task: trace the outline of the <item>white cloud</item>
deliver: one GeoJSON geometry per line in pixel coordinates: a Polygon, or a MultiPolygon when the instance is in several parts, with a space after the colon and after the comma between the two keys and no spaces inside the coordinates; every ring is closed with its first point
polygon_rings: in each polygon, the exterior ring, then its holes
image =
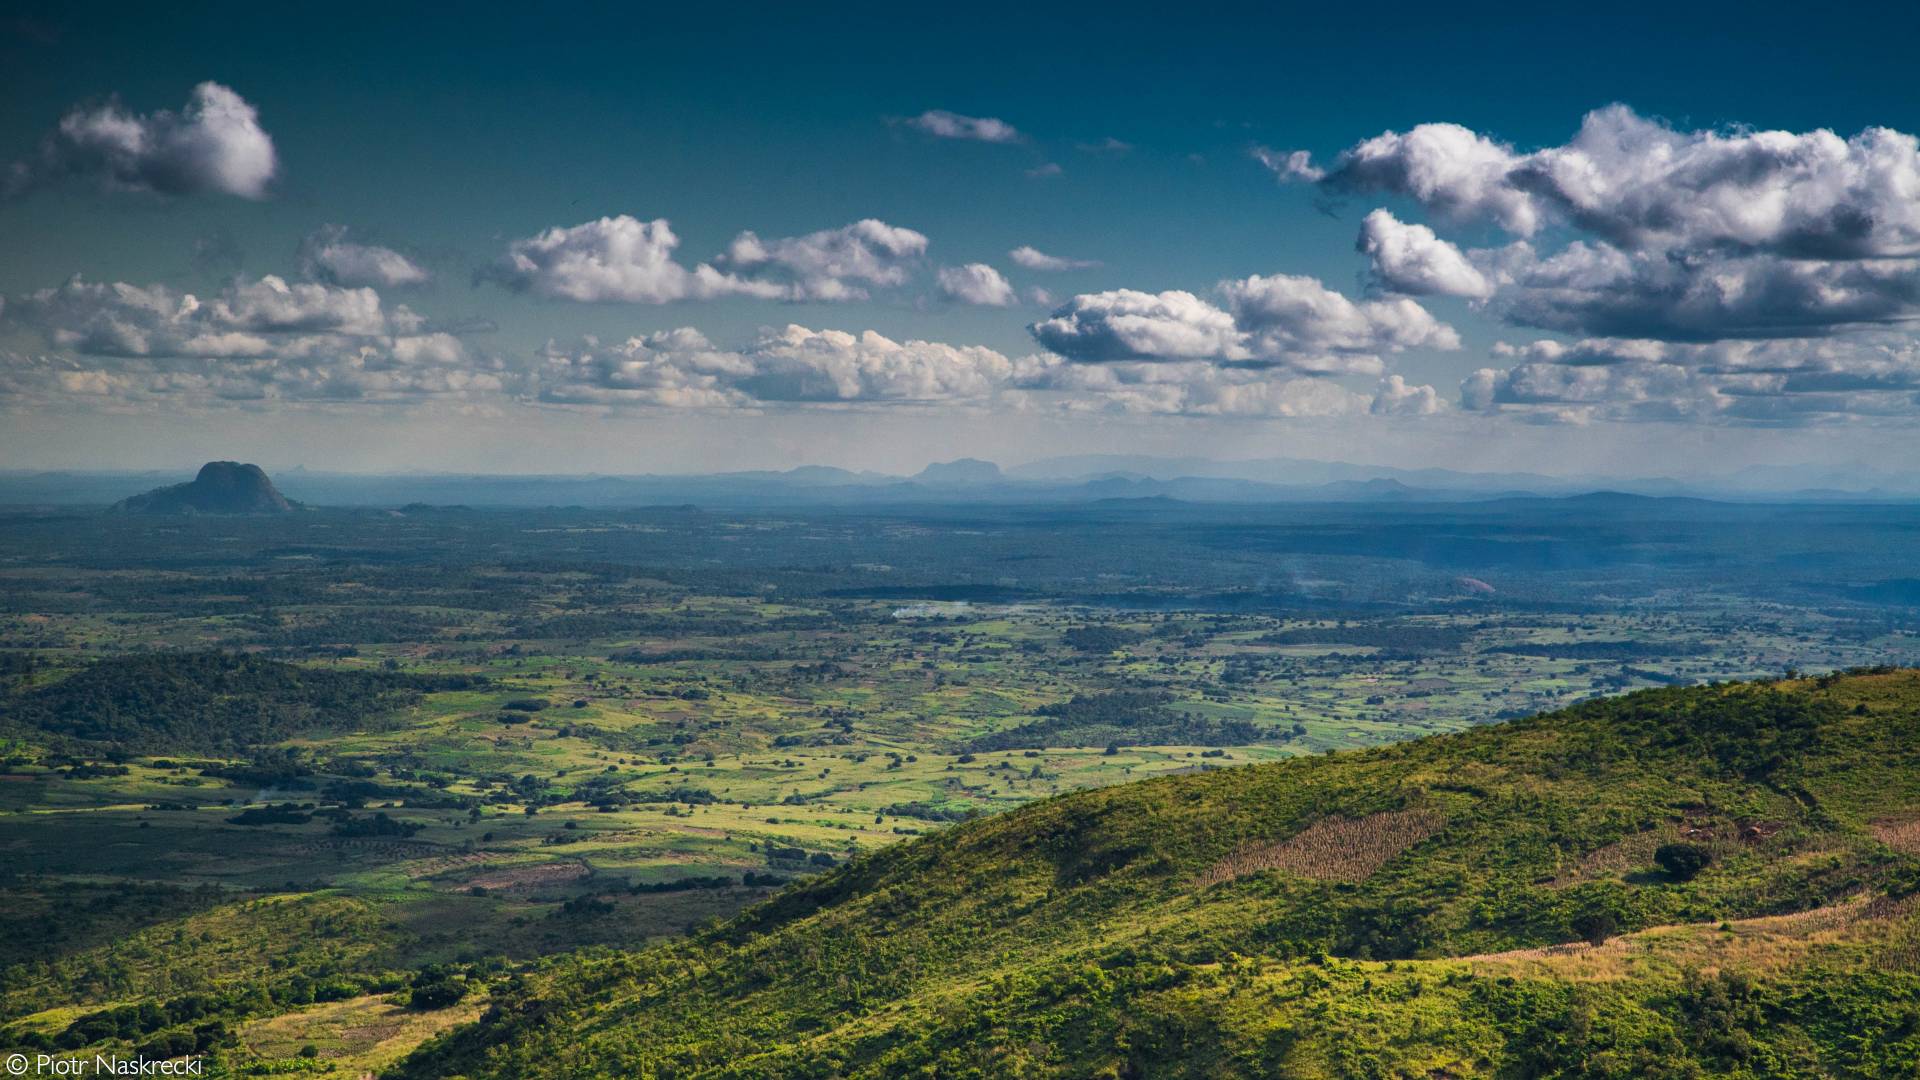
{"type": "Polygon", "coordinates": [[[1373,191],[1405,195],[1447,221],[1487,221],[1525,238],[1551,225],[1578,238],[1552,255],[1538,255],[1526,244],[1463,253],[1419,226],[1399,225],[1384,209],[1369,216],[1361,242],[1383,284],[1406,291],[1493,298],[1493,309],[1510,323],[1585,335],[1689,341],[1830,336],[1920,318],[1920,138],[1880,126],[1844,138],[1831,131],[1682,130],[1615,104],[1589,113],[1567,143],[1524,152],[1456,124],[1425,124],[1362,141],[1345,151],[1323,172],[1304,159],[1265,157],[1276,170],[1336,192],[1373,191]],[[1392,236],[1408,247],[1396,266],[1392,236]]]}
{"type": "Polygon", "coordinates": [[[221,292],[204,298],[161,285],[143,287],[126,283],[94,283],[77,277],[60,286],[17,297],[7,309],[7,319],[39,330],[54,345],[90,354],[128,356],[234,356],[263,351],[262,345],[270,336],[332,334],[355,338],[419,333],[423,322],[405,306],[387,311],[376,291],[366,288],[349,289],[318,283],[290,283],[271,275],[256,280],[235,282],[221,292]]]}
{"type": "Polygon", "coordinates": [[[1461,347],[1457,333],[1410,299],[1396,298],[1355,303],[1310,277],[1286,275],[1258,276],[1222,283],[1220,288],[1246,337],[1247,359],[1285,365],[1313,374],[1377,374],[1382,369],[1377,354],[1417,347],[1451,350],[1461,347]]]}
{"type": "Polygon", "coordinates": [[[865,219],[840,228],[820,231],[798,237],[764,240],[749,230],[734,239],[726,255],[716,262],[760,274],[771,272],[786,277],[785,296],[790,299],[819,300],[864,300],[868,294],[858,283],[879,286],[898,286],[905,282],[917,260],[927,252],[928,240],[923,234],[875,219],[865,219]]]}
{"type": "Polygon", "coordinates": [[[732,296],[795,301],[848,301],[868,298],[867,286],[903,285],[929,244],[925,235],[872,219],[796,237],[765,240],[752,231],[739,233],[722,256],[689,269],[673,257],[680,242],[666,218],[644,221],[623,214],[570,227],[555,227],[511,243],[506,253],[484,275],[519,291],[584,302],[665,303],[732,296]]]}
{"type": "Polygon", "coordinates": [[[978,141],[993,143],[1010,143],[1020,141],[1021,135],[1012,125],[995,118],[967,116],[944,110],[930,110],[903,122],[908,126],[930,135],[941,138],[978,141]]]}
{"type": "Polygon", "coordinates": [[[1368,399],[1324,378],[1281,376],[1269,371],[1225,367],[1205,361],[1124,362],[1093,365],[1074,363],[1052,355],[1035,355],[1018,361],[1011,395],[1035,407],[1048,407],[1065,413],[1110,413],[1204,417],[1285,418],[1351,415],[1367,411],[1368,399]]]}
{"type": "Polygon", "coordinates": [[[1384,191],[1407,196],[1452,219],[1487,219],[1518,235],[1530,235],[1541,225],[1541,213],[1533,195],[1510,182],[1519,158],[1511,148],[1454,123],[1430,123],[1417,126],[1406,133],[1387,132],[1345,150],[1328,171],[1313,165],[1307,153],[1268,154],[1261,159],[1283,179],[1322,183],[1337,190],[1384,191]]]}
{"type": "Polygon", "coordinates": [[[250,199],[265,199],[278,164],[273,141],[260,126],[256,108],[231,89],[212,81],[195,86],[187,106],[177,113],[165,109],[141,116],[129,112],[116,99],[97,106],[76,106],[63,117],[57,129],[44,140],[37,157],[11,166],[7,187],[15,192],[66,176],[95,182],[110,189],[176,195],[223,193],[250,199]]]}
{"type": "Polygon", "coordinates": [[[1801,424],[1856,419],[1920,421],[1920,343],[1902,334],[1877,334],[1818,341],[1732,341],[1703,344],[1678,344],[1641,340],[1589,339],[1568,343],[1545,340],[1496,348],[1495,356],[1516,361],[1510,368],[1481,368],[1461,383],[1461,402],[1468,410],[1511,413],[1529,419],[1563,422],[1681,420],[1742,424],[1801,424]]]}
{"type": "Polygon", "coordinates": [[[748,403],[748,397],[730,384],[753,373],[752,364],[739,354],[717,349],[697,329],[682,328],[605,344],[590,336],[571,348],[562,348],[551,342],[539,354],[538,393],[541,400],[563,404],[632,404],[674,407],[730,407],[748,403]]]}
{"type": "Polygon", "coordinates": [[[1092,268],[1100,265],[1098,261],[1076,259],[1046,254],[1029,245],[1023,245],[1009,251],[1009,258],[1017,265],[1029,270],[1053,272],[1092,268]]]}
{"type": "MultiPolygon", "coordinates": [[[[1308,417],[1366,413],[1372,400],[1328,379],[1279,375],[1271,371],[1225,367],[1203,360],[1080,364],[1045,352],[1013,360],[993,350],[914,340],[897,341],[871,331],[859,334],[794,326],[765,332],[745,349],[723,350],[689,327],[608,344],[589,338],[569,348],[551,344],[542,352],[535,382],[539,399],[552,404],[706,409],[940,406],[1003,407],[1080,414],[1106,412],[1207,417],[1308,417]]],[[[1406,388],[1414,399],[1426,388],[1406,388]]]]}
{"type": "Polygon", "coordinates": [[[1016,302],[1015,291],[1006,278],[988,264],[971,263],[958,267],[946,267],[937,272],[937,283],[945,296],[963,303],[982,306],[1008,306],[1016,302]]]}
{"type": "Polygon", "coordinates": [[[1376,415],[1431,415],[1442,411],[1443,406],[1433,385],[1409,385],[1401,374],[1393,374],[1382,380],[1369,406],[1369,411],[1376,415]]]}
{"type": "Polygon", "coordinates": [[[1254,276],[1218,285],[1225,309],[1182,290],[1151,294],[1129,289],[1077,295],[1029,330],[1042,345],[1070,359],[1085,363],[1201,359],[1249,367],[1285,367],[1305,374],[1381,374],[1380,353],[1422,347],[1449,350],[1459,348],[1458,334],[1409,298],[1354,302],[1307,276],[1254,276]]]}
{"type": "Polygon", "coordinates": [[[510,382],[499,361],[474,355],[457,336],[431,328],[406,306],[386,309],[374,289],[290,282],[271,276],[236,283],[205,297],[164,287],[75,280],[17,298],[6,307],[6,320],[40,336],[52,351],[23,365],[9,382],[11,400],[60,402],[75,395],[112,398],[130,405],[281,400],[387,401],[498,395],[510,382]]]}
{"type": "Polygon", "coordinates": [[[1255,146],[1251,152],[1254,159],[1274,173],[1276,177],[1284,181],[1318,182],[1325,178],[1325,171],[1313,165],[1310,152],[1302,150],[1288,152],[1278,151],[1262,146],[1255,146]]]}
{"type": "Polygon", "coordinates": [[[1920,139],[1879,126],[1844,139],[1831,131],[1679,130],[1618,104],[1590,112],[1571,141],[1525,154],[1457,124],[1422,124],[1404,133],[1388,132],[1345,150],[1319,181],[1336,190],[1384,191],[1407,196],[1449,217],[1489,220],[1518,235],[1530,235],[1549,219],[1561,219],[1618,247],[1634,251],[1709,250],[1774,253],[1798,258],[1863,259],[1920,255],[1920,139]]]}
{"type": "Polygon", "coordinates": [[[1163,360],[1188,358],[1245,359],[1242,336],[1231,315],[1189,292],[1175,290],[1155,294],[1123,289],[1074,296],[1048,318],[1031,325],[1030,332],[1043,346],[1073,360],[1093,363],[1135,360],[1163,360]]]}
{"type": "Polygon", "coordinates": [[[534,236],[514,241],[486,275],[518,291],[581,302],[614,302],[660,304],[681,300],[740,294],[778,298],[786,291],[773,283],[746,282],[703,265],[690,271],[672,257],[680,242],[665,218],[644,222],[625,214],[567,227],[552,227],[534,236]]]}
{"type": "Polygon", "coordinates": [[[1411,295],[1441,295],[1483,300],[1493,294],[1494,285],[1458,248],[1423,225],[1402,223],[1385,209],[1376,209],[1364,218],[1357,249],[1370,258],[1376,279],[1388,289],[1411,295]]]}
{"type": "Polygon", "coordinates": [[[1920,259],[1884,259],[1841,261],[1802,260],[1764,255],[1728,256],[1709,254],[1682,257],[1668,253],[1630,252],[1599,242],[1576,241],[1548,259],[1523,258],[1510,263],[1506,272],[1512,283],[1494,300],[1495,309],[1510,323],[1578,334],[1697,341],[1731,338],[1787,338],[1815,336],[1906,321],[1920,315],[1920,259]]]}
{"type": "Polygon", "coordinates": [[[551,345],[543,352],[539,396],[549,402],[716,408],[772,405],[959,403],[984,401],[1013,376],[1014,363],[993,350],[914,340],[899,342],[872,331],[856,334],[791,325],[764,334],[743,351],[718,350],[696,330],[686,328],[606,346],[592,338],[569,350],[551,345]]]}
{"type": "Polygon", "coordinates": [[[983,398],[1011,374],[1012,364],[1005,356],[985,347],[960,347],[918,340],[896,342],[871,330],[858,335],[832,330],[814,331],[793,325],[760,339],[750,352],[760,372],[744,385],[760,400],[805,401],[934,401],[983,398]]]}
{"type": "Polygon", "coordinates": [[[391,288],[422,284],[430,280],[431,275],[410,258],[389,248],[350,241],[343,226],[329,225],[313,233],[303,242],[300,257],[304,272],[310,277],[337,285],[391,288]]]}
{"type": "Polygon", "coordinates": [[[1830,259],[1868,258],[1920,254],[1920,140],[1888,128],[1869,128],[1846,140],[1825,129],[1802,134],[1779,131],[1678,131],[1619,104],[1591,112],[1570,144],[1529,155],[1512,181],[1581,227],[1634,250],[1721,248],[1830,259]]]}

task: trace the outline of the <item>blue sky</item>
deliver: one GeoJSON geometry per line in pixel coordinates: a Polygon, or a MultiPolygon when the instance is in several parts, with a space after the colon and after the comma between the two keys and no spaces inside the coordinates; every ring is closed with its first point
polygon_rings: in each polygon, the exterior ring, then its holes
{"type": "Polygon", "coordinates": [[[898,469],[965,452],[1012,462],[1045,454],[1120,450],[1650,472],[1729,469],[1751,461],[1885,461],[1910,444],[1920,382],[1910,320],[1920,307],[1903,134],[1920,130],[1920,93],[1910,76],[1913,13],[1661,5],[1582,16],[1446,8],[980,6],[937,12],[866,4],[798,15],[775,5],[714,13],[624,6],[417,12],[394,5],[280,10],[25,5],[0,25],[0,161],[17,162],[0,215],[1,455],[26,467],[176,464],[215,455],[344,468],[648,471],[822,462],[898,469]],[[1478,159],[1383,159],[1351,168],[1366,139],[1448,123],[1506,156],[1478,202],[1414,174],[1478,159]],[[1623,102],[1599,194],[1580,184],[1582,117],[1623,102]],[[1730,183],[1714,170],[1752,167],[1753,131],[1790,133],[1781,163],[1730,183]],[[206,133],[181,119],[208,103],[251,111],[247,127],[206,133]],[[1674,306],[1665,297],[1729,279],[1758,300],[1674,306]],[[1648,177],[1635,162],[1660,152],[1692,156],[1692,171],[1648,177]],[[1009,254],[1024,245],[1089,267],[1036,270],[1009,254]],[[1779,199],[1773,219],[1729,221],[1734,209],[1779,199]],[[63,120],[99,121],[90,140],[62,133],[63,120]],[[865,220],[899,233],[837,233],[865,220]],[[748,230],[771,255],[742,258],[748,230]],[[1866,297],[1836,310],[1835,288],[1866,297]]]}

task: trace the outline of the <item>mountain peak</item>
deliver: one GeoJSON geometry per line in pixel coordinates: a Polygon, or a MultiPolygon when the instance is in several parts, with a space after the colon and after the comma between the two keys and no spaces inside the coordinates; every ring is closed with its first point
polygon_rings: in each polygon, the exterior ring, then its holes
{"type": "Polygon", "coordinates": [[[289,512],[297,506],[279,492],[265,472],[258,465],[227,461],[215,461],[204,464],[193,481],[160,488],[121,501],[113,508],[119,512],[146,514],[253,514],[289,512]]]}

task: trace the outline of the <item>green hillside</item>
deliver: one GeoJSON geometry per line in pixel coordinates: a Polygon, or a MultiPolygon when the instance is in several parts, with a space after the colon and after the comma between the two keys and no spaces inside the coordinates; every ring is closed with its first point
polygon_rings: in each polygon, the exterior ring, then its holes
{"type": "Polygon", "coordinates": [[[426,1046],[398,1067],[404,1077],[1019,1077],[1912,1076],[1920,1039],[1920,673],[1900,670],[1814,680],[1647,691],[1497,726],[1369,750],[1177,776],[1067,795],[886,849],[808,882],[697,937],[646,952],[570,956],[516,981],[480,1021],[426,1046]]]}

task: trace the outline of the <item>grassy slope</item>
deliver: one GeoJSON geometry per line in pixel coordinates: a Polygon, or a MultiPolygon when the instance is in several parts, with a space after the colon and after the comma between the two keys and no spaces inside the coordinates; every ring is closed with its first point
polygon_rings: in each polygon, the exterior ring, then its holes
{"type": "Polygon", "coordinates": [[[1920,1050],[1920,942],[1908,897],[1920,884],[1920,859],[1882,843],[1886,822],[1920,816],[1920,674],[1904,672],[1839,680],[1650,691],[1495,727],[1372,750],[1130,784],[1056,798],[883,851],[793,889],[715,931],[653,951],[558,960],[474,1025],[427,1047],[401,1066],[407,1076],[1025,1076],[1904,1075],[1920,1050]],[[1389,811],[1413,811],[1439,830],[1368,873],[1363,858],[1298,850],[1389,811]],[[1340,881],[1269,869],[1202,885],[1230,855],[1246,859],[1335,816],[1363,822],[1312,834],[1269,859],[1353,877],[1340,881]],[[1654,846],[1684,837],[1714,849],[1715,863],[1691,882],[1673,881],[1650,865],[1654,846]],[[1547,948],[1579,939],[1573,927],[1602,915],[1626,934],[1600,947],[1547,948]]]}

